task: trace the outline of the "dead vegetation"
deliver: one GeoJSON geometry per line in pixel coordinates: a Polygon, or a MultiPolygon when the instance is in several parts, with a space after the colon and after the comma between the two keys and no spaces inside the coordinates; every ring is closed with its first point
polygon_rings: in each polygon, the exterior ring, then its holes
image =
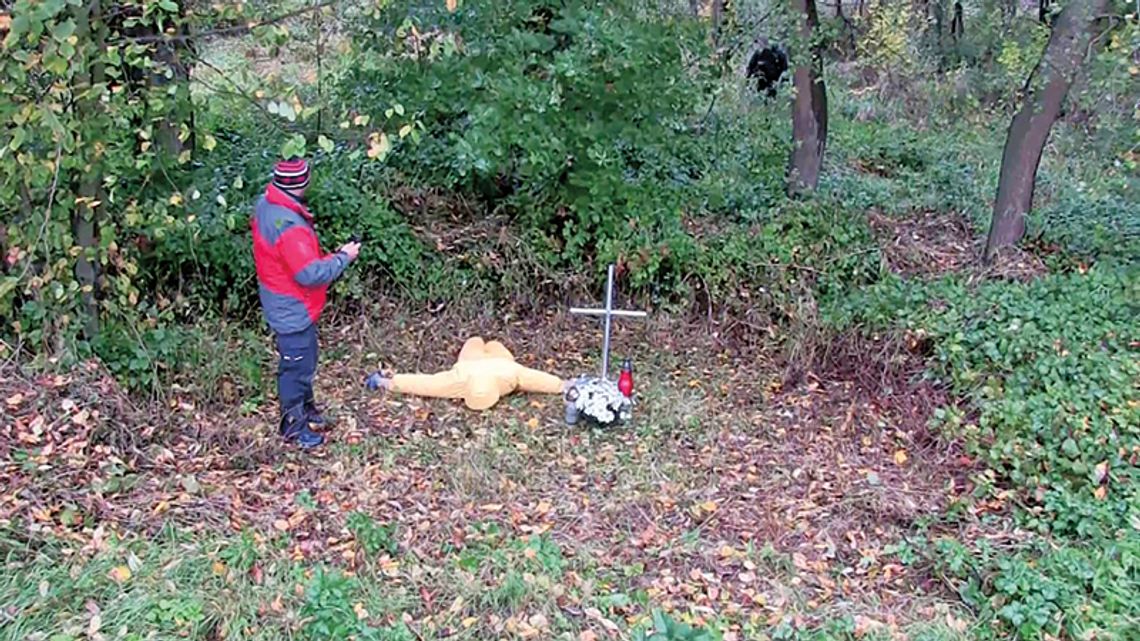
{"type": "Polygon", "coordinates": [[[728,351],[708,329],[658,319],[645,326],[618,324],[614,353],[634,357],[642,400],[634,425],[600,434],[561,425],[558,398],[512,397],[488,413],[474,414],[454,403],[371,395],[360,387],[363,374],[381,363],[401,370],[445,368],[464,337],[477,333],[501,338],[525,364],[568,375],[593,371],[601,337],[594,322],[558,314],[524,320],[490,314],[462,324],[447,313],[436,317],[401,317],[348,332],[326,331],[326,342],[356,339],[347,357],[322,363],[317,392],[338,419],[329,449],[311,458],[278,445],[271,424],[275,409],[265,403],[258,415],[242,416],[233,407],[195,408],[190,400],[174,398],[169,407],[135,408],[96,366],[45,379],[30,379],[8,366],[1,391],[5,410],[0,469],[6,491],[0,501],[0,525],[41,536],[50,532],[79,540],[96,529],[138,535],[158,532],[166,525],[221,534],[245,528],[268,535],[288,533],[293,559],[323,560],[352,567],[366,561],[345,526],[345,515],[356,510],[400,527],[400,547],[430,566],[447,565],[440,549],[471,544],[473,524],[493,519],[520,536],[549,532],[569,555],[586,555],[616,573],[631,566],[643,569],[633,582],[666,608],[709,608],[725,614],[769,618],[791,612],[810,621],[852,607],[886,620],[925,600],[909,570],[891,558],[884,549],[919,518],[937,513],[951,496],[967,491],[957,452],[926,430],[930,409],[946,399],[935,386],[917,380],[922,346],[848,336],[822,348],[800,384],[784,388],[779,370],[728,351]],[[783,570],[758,571],[754,550],[767,548],[787,565],[783,570]],[[311,495],[312,508],[298,506],[299,495],[311,495]]]}
{"type": "Polygon", "coordinates": [[[972,280],[998,279],[1024,281],[1032,280],[1047,272],[1047,268],[1041,256],[1028,250],[1014,249],[1001,253],[989,266],[981,264],[982,242],[964,216],[956,212],[915,212],[904,217],[888,215],[872,210],[868,215],[868,221],[878,241],[885,260],[890,270],[905,277],[929,280],[952,274],[963,274],[972,280]]]}

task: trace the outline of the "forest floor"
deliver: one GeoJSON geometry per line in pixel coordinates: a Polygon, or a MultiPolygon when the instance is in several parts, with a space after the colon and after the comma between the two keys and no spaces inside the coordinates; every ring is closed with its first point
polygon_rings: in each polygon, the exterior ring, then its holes
{"type": "Polygon", "coordinates": [[[568,376],[594,371],[602,340],[596,322],[560,314],[525,320],[389,311],[369,321],[338,322],[325,329],[316,393],[335,422],[327,447],[310,455],[282,445],[273,432],[274,402],[202,408],[173,390],[164,408],[136,407],[98,366],[31,380],[12,368],[4,372],[0,395],[7,417],[0,452],[0,527],[29,546],[50,534],[63,548],[39,551],[40,560],[65,567],[71,579],[93,572],[110,605],[34,572],[34,555],[9,559],[2,638],[24,638],[33,622],[63,631],[119,626],[106,611],[153,591],[197,595],[199,616],[172,617],[174,630],[196,637],[280,638],[307,630],[327,612],[350,608],[352,625],[407,626],[414,638],[604,638],[624,634],[657,607],[687,621],[713,624],[730,638],[752,638],[760,631],[809,629],[843,618],[861,634],[876,630],[896,639],[937,628],[936,639],[959,638],[967,624],[936,575],[907,563],[905,536],[971,491],[972,460],[927,430],[932,411],[949,399],[922,377],[922,345],[904,337],[846,336],[821,346],[797,380],[788,380],[769,349],[730,344],[714,326],[661,319],[617,323],[614,355],[633,357],[639,399],[632,424],[604,431],[565,426],[559,398],[514,394],[489,411],[474,414],[458,402],[373,394],[361,387],[365,374],[377,367],[430,371],[448,367],[464,338],[477,334],[502,340],[523,364],[568,376]],[[210,586],[183,591],[170,559],[190,555],[209,563],[210,586]],[[358,592],[321,594],[313,572],[336,567],[360,579],[358,592]]]}

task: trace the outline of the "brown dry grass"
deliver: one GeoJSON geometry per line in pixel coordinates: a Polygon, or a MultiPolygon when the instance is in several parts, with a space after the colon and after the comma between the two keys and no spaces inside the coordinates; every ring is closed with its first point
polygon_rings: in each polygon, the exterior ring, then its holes
{"type": "Polygon", "coordinates": [[[79,423],[60,403],[93,388],[98,408],[114,408],[126,398],[93,370],[44,386],[5,371],[3,396],[26,395],[11,410],[2,441],[22,444],[5,452],[1,469],[10,490],[0,505],[0,523],[63,531],[59,509],[67,504],[122,532],[155,533],[165,525],[222,533],[245,527],[270,535],[285,526],[294,538],[293,556],[353,565],[362,559],[343,555],[344,516],[353,509],[401,526],[401,546],[429,564],[447,565],[442,546],[462,544],[475,523],[493,519],[519,535],[548,531],[570,556],[595,559],[605,573],[641,568],[630,587],[647,589],[656,603],[673,608],[711,608],[735,616],[767,618],[790,611],[810,622],[854,609],[882,618],[901,616],[928,601],[929,581],[894,562],[883,550],[919,518],[939,512],[950,495],[966,491],[949,446],[925,430],[930,408],[944,400],[939,391],[912,380],[922,355],[849,337],[818,352],[801,384],[784,389],[772,359],[734,355],[708,327],[666,320],[620,323],[614,337],[615,354],[630,353],[636,362],[641,402],[633,426],[602,433],[564,427],[557,399],[514,396],[487,413],[473,414],[454,402],[368,394],[360,388],[363,375],[378,364],[429,371],[448,366],[463,339],[477,332],[504,340],[521,362],[569,376],[594,370],[600,338],[595,322],[558,314],[521,320],[493,313],[461,320],[455,312],[410,316],[392,307],[373,320],[324,330],[325,346],[339,342],[348,355],[322,364],[317,393],[339,421],[324,452],[307,456],[280,445],[272,432],[273,407],[266,405],[259,416],[242,416],[233,408],[193,408],[189,398],[138,415],[109,409],[79,423]],[[35,451],[47,441],[68,454],[65,474],[31,474],[11,456],[15,449],[35,451]],[[91,492],[92,484],[104,480],[109,459],[120,461],[133,482],[115,492],[91,492]],[[37,415],[75,428],[43,435],[39,445],[22,441],[37,415]],[[133,441],[91,438],[100,429],[129,432],[149,423],[163,429],[133,441]],[[303,490],[313,495],[316,508],[301,511],[295,499],[303,490]],[[771,568],[757,577],[756,568],[766,557],[771,568]]]}
{"type": "Polygon", "coordinates": [[[877,211],[870,211],[868,221],[878,241],[887,264],[892,271],[906,277],[932,279],[951,274],[964,274],[973,280],[996,279],[1027,281],[1043,275],[1048,270],[1041,257],[1031,251],[1014,249],[1004,252],[989,266],[982,265],[980,260],[984,239],[976,234],[969,222],[957,212],[916,212],[905,217],[889,216],[877,211]]]}

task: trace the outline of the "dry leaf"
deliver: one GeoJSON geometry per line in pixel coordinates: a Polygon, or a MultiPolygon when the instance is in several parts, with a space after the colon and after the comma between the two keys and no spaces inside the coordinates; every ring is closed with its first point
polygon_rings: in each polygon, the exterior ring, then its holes
{"type": "Polygon", "coordinates": [[[1094,496],[1099,500],[1105,500],[1107,493],[1107,487],[1102,485],[1097,487],[1094,491],[1094,496]]]}
{"type": "Polygon", "coordinates": [[[362,603],[358,603],[354,604],[353,609],[355,614],[359,620],[363,621],[369,618],[369,612],[365,608],[362,603]]]}
{"type": "Polygon", "coordinates": [[[109,573],[109,578],[117,583],[121,584],[127,581],[131,578],[131,571],[129,567],[125,565],[114,567],[109,573]]]}
{"type": "Polygon", "coordinates": [[[903,465],[907,462],[908,458],[905,450],[900,449],[895,452],[894,456],[894,460],[897,465],[903,465]]]}
{"type": "Polygon", "coordinates": [[[1108,469],[1108,461],[1103,461],[1105,462],[1098,463],[1095,467],[1096,484],[1097,482],[1099,484],[1104,482],[1107,477],[1108,469]]]}
{"type": "Polygon", "coordinates": [[[273,527],[282,532],[290,530],[290,526],[289,521],[283,519],[279,519],[273,522],[273,527]]]}
{"type": "Polygon", "coordinates": [[[855,618],[855,627],[854,634],[856,638],[860,638],[875,630],[882,628],[884,625],[877,621],[861,615],[857,615],[855,618]]]}

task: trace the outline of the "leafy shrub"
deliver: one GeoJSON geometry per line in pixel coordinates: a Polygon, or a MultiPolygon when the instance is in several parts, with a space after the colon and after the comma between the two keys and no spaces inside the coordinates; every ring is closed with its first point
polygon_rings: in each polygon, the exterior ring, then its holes
{"type": "Polygon", "coordinates": [[[654,610],[652,614],[652,626],[647,629],[637,629],[631,638],[635,641],[717,641],[722,637],[716,630],[697,627],[676,620],[667,614],[659,610],[654,610]]]}
{"type": "Polygon", "coordinates": [[[1007,638],[1012,635],[1022,639],[1037,639],[1066,635],[1071,638],[1128,638],[1140,611],[1140,537],[1132,535],[1115,540],[1103,541],[1094,546],[1066,543],[1058,545],[1038,544],[1012,552],[996,550],[982,542],[969,547],[951,539],[936,540],[928,552],[941,572],[959,581],[959,591],[965,602],[976,610],[981,619],[999,621],[1001,625],[979,632],[979,638],[1007,638]]]}
{"type": "MultiPolygon", "coordinates": [[[[491,209],[506,207],[522,228],[535,230],[543,240],[538,250],[553,264],[574,268],[668,246],[677,253],[690,253],[681,220],[688,199],[682,188],[701,175],[702,150],[691,125],[705,89],[699,62],[705,56],[694,21],[637,20],[629,3],[576,2],[539,9],[527,2],[470,2],[451,16],[443,8],[410,10],[394,4],[361,29],[357,44],[362,52],[391,51],[398,53],[349,69],[338,87],[347,102],[358,102],[361,91],[386,97],[368,114],[373,122],[385,123],[391,104],[420,105],[425,137],[414,149],[394,157],[392,163],[408,176],[435,186],[470,194],[491,209]],[[462,45],[407,51],[411,24],[421,33],[435,34],[432,42],[462,41],[462,45]],[[407,56],[420,57],[420,65],[406,63],[407,56]]],[[[641,283],[667,278],[685,266],[677,260],[637,265],[634,278],[641,283]]]]}
{"type": "Polygon", "coordinates": [[[364,611],[358,614],[360,603],[359,584],[356,579],[337,570],[318,568],[306,587],[304,600],[300,612],[305,621],[302,632],[306,639],[329,639],[343,641],[353,639],[361,641],[412,641],[416,638],[403,622],[379,627],[371,625],[364,611]]]}
{"type": "Polygon", "coordinates": [[[368,554],[374,555],[384,551],[390,555],[397,553],[398,548],[398,542],[395,536],[396,529],[394,524],[377,524],[369,515],[359,512],[352,512],[347,519],[347,526],[358,542],[368,554]]]}
{"type": "Polygon", "coordinates": [[[931,375],[944,381],[963,401],[963,411],[949,408],[939,412],[939,425],[948,436],[961,439],[972,454],[991,466],[990,474],[979,477],[983,488],[996,483],[1012,490],[1023,509],[1017,513],[1021,523],[1058,541],[997,554],[984,548],[937,553],[964,582],[962,592],[979,609],[987,608],[1025,640],[1064,631],[1078,638],[1090,630],[1125,630],[1140,599],[1136,556],[1140,543],[1140,363],[1137,353],[1140,274],[1133,268],[1105,264],[1083,271],[1051,274],[1029,283],[991,282],[973,286],[955,277],[926,285],[888,278],[829,308],[827,317],[833,324],[879,330],[893,328],[932,340],[931,375]]]}

